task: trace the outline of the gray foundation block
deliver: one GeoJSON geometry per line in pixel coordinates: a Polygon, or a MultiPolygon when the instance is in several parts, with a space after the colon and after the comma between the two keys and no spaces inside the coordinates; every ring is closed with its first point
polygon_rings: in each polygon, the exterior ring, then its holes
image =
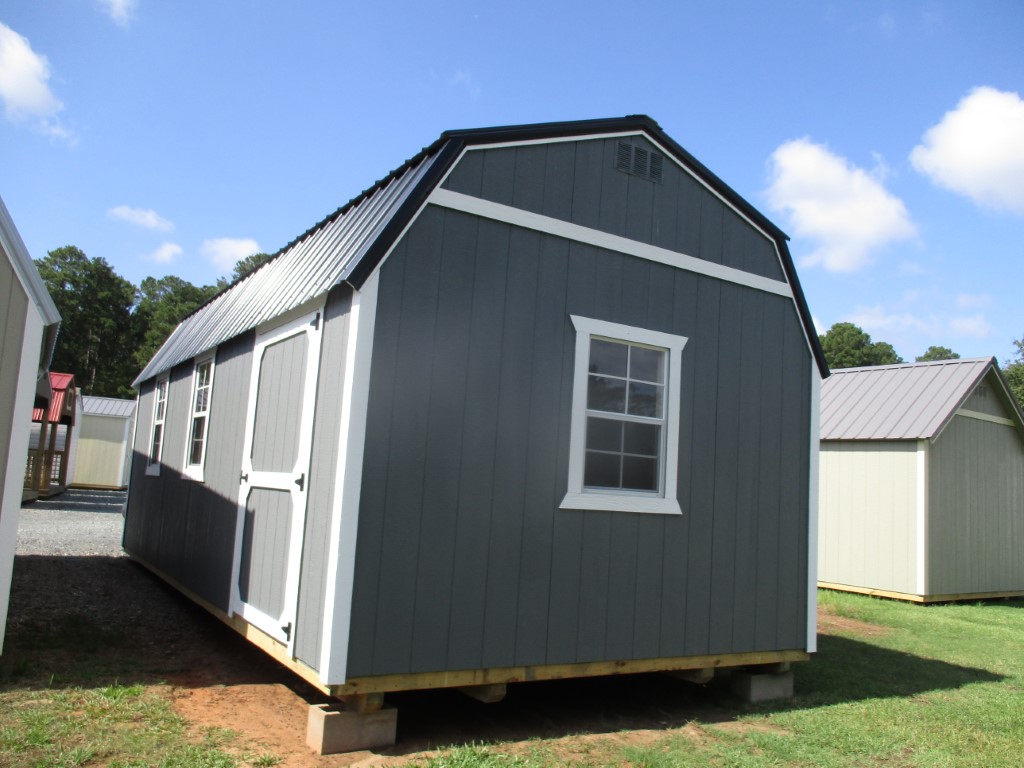
{"type": "Polygon", "coordinates": [[[745,671],[737,671],[732,673],[731,682],[731,688],[734,694],[740,697],[749,703],[757,703],[767,701],[792,698],[794,694],[793,675],[792,671],[769,673],[745,671]]]}
{"type": "Polygon", "coordinates": [[[320,755],[357,751],[396,744],[397,708],[385,707],[375,712],[367,713],[346,710],[343,705],[331,704],[310,705],[308,714],[306,740],[309,747],[320,755]]]}

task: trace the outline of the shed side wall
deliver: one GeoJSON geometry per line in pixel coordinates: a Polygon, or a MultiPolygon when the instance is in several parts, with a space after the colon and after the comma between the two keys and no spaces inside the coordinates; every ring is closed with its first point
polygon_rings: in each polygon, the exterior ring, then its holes
{"type": "Polygon", "coordinates": [[[153,416],[153,379],[141,384],[138,411],[138,442],[135,447],[124,537],[126,551],[157,568],[219,608],[229,610],[231,568],[233,559],[239,478],[254,336],[249,332],[222,345],[216,353],[203,483],[192,480],[182,475],[186,443],[191,420],[190,405],[193,367],[191,361],[171,370],[160,476],[145,474],[153,416]]]}
{"type": "MultiPolygon", "coordinates": [[[[932,446],[929,470],[928,549],[928,589],[930,594],[947,595],[1024,590],[1024,447],[1014,427],[956,415],[932,446]]],[[[1010,414],[1005,411],[996,415],[1009,418],[1010,414]]]]}
{"type": "Polygon", "coordinates": [[[335,494],[343,490],[334,486],[340,436],[341,390],[344,377],[352,293],[346,284],[329,293],[324,312],[324,325],[314,421],[309,484],[298,601],[294,652],[297,658],[315,670],[320,667],[325,595],[327,588],[329,549],[337,545],[329,536],[335,494]]]}
{"type": "Polygon", "coordinates": [[[804,648],[806,638],[810,356],[792,300],[454,211],[427,208],[381,268],[359,527],[348,676],[804,648]],[[566,488],[575,336],[570,313],[688,336],[683,360],[679,516],[559,510],[566,488]]]}
{"type": "Polygon", "coordinates": [[[127,419],[85,414],[77,434],[77,456],[73,480],[74,484],[117,488],[123,485],[123,454],[127,419]]]}
{"type": "Polygon", "coordinates": [[[915,441],[822,441],[820,455],[819,551],[818,578],[824,582],[913,594],[917,594],[917,523],[917,445],[915,441]]]}

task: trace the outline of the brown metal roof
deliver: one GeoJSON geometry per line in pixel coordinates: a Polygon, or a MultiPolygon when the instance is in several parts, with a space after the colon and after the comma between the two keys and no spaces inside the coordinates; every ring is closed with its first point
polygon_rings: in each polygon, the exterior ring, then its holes
{"type": "MultiPolygon", "coordinates": [[[[62,423],[74,423],[74,374],[49,372],[49,377],[52,393],[52,398],[49,406],[48,421],[53,424],[62,423]]],[[[32,422],[42,423],[44,417],[44,410],[41,406],[32,410],[32,422]]]]}
{"type": "Polygon", "coordinates": [[[1020,422],[1020,414],[1007,390],[994,358],[968,359],[835,370],[822,384],[821,401],[820,438],[824,440],[871,440],[934,439],[982,379],[992,370],[1001,383],[1004,394],[1020,422]]]}

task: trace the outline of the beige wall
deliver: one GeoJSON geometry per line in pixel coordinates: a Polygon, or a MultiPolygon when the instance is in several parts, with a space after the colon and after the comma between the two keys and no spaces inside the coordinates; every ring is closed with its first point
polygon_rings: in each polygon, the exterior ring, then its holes
{"type": "MultiPolygon", "coordinates": [[[[927,589],[930,594],[965,594],[1024,590],[1024,444],[1017,429],[1013,426],[956,415],[932,446],[929,476],[928,559],[927,589]]],[[[982,411],[973,396],[964,406],[970,410],[982,411]]],[[[996,402],[990,386],[988,402],[996,402]]]]}
{"type": "Polygon", "coordinates": [[[129,419],[92,415],[83,415],[77,438],[77,455],[72,483],[77,485],[119,488],[127,485],[127,474],[125,465],[130,423],[129,419]]]}
{"type": "Polygon", "coordinates": [[[914,441],[822,441],[820,454],[818,581],[910,594],[917,594],[917,564],[918,444],[914,441]]]}

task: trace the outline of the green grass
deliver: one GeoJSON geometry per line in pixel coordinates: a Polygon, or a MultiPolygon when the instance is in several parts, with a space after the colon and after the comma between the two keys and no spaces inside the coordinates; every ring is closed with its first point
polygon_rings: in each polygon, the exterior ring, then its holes
{"type": "Polygon", "coordinates": [[[886,629],[866,635],[855,630],[835,636],[822,636],[818,653],[811,662],[794,665],[797,695],[792,701],[758,706],[733,706],[725,724],[697,721],[666,731],[640,745],[622,746],[610,735],[602,747],[573,752],[571,739],[535,743],[526,754],[518,752],[510,745],[476,746],[454,749],[421,763],[426,768],[469,768],[504,765],[533,766],[636,766],[640,768],[683,768],[705,766],[736,768],[777,766],[819,768],[858,766],[974,766],[1019,768],[1024,762],[1024,600],[971,605],[920,606],[847,594],[820,592],[820,601],[836,614],[886,629]],[[509,751],[521,762],[509,762],[509,751]]]}

